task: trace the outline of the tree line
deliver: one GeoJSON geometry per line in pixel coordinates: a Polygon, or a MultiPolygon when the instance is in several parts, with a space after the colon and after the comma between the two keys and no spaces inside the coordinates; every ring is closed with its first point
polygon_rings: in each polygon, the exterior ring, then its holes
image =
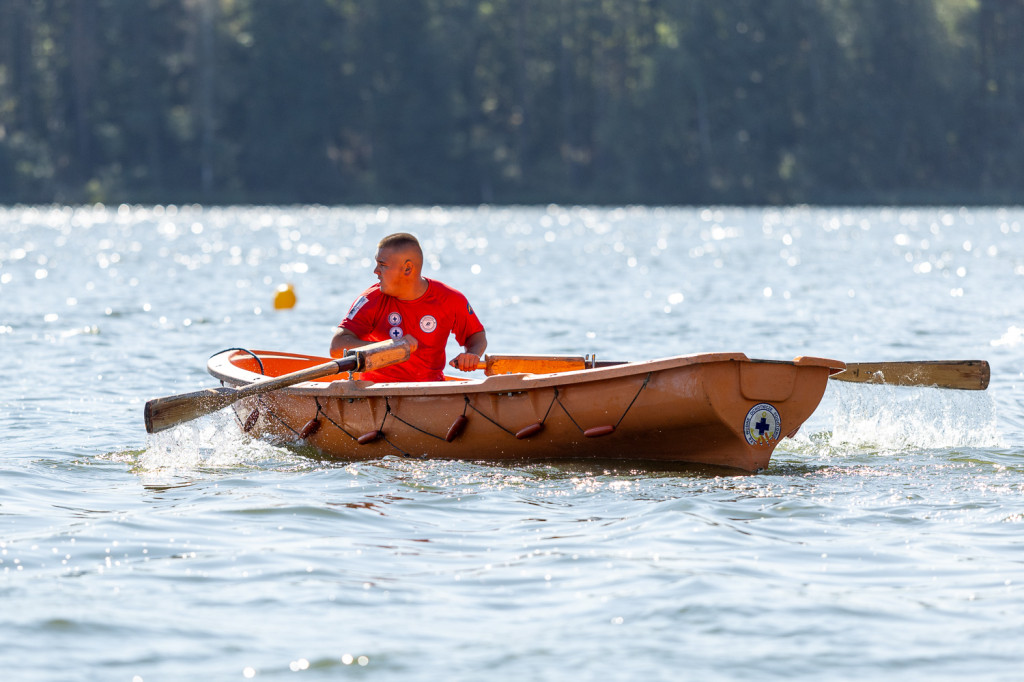
{"type": "Polygon", "coordinates": [[[1024,193],[1024,0],[4,0],[0,5],[0,203],[101,202],[182,203],[595,203],[599,204],[1022,203],[1024,193]]]}

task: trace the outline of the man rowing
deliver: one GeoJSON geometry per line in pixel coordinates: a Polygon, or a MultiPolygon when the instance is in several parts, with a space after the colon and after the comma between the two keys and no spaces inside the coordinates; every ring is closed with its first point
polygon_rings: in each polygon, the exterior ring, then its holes
{"type": "Polygon", "coordinates": [[[464,350],[448,364],[462,371],[475,371],[487,345],[485,330],[465,296],[450,286],[422,275],[423,255],[421,247],[414,235],[397,232],[379,241],[374,272],[379,281],[362,293],[354,302],[333,336],[330,347],[330,357],[342,357],[348,349],[355,348],[374,342],[413,336],[419,344],[408,361],[374,371],[361,373],[360,378],[377,382],[443,381],[448,336],[453,335],[464,350]]]}

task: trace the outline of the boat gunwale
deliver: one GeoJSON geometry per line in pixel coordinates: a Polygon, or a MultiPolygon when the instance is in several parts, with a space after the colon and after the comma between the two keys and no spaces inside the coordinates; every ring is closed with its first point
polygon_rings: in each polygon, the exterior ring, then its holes
{"type": "MultiPolygon", "coordinates": [[[[831,374],[845,369],[845,363],[827,358],[800,356],[790,361],[778,360],[752,359],[740,352],[715,352],[711,353],[698,353],[577,370],[543,374],[521,373],[494,375],[482,379],[470,378],[436,382],[392,383],[342,379],[331,381],[309,381],[299,383],[282,390],[292,394],[336,398],[354,398],[392,396],[417,396],[422,397],[490,393],[516,392],[605,381],[688,367],[724,362],[789,364],[798,367],[827,367],[831,374]]],[[[210,374],[228,385],[236,387],[259,381],[267,376],[240,367],[232,362],[233,357],[257,355],[264,358],[276,356],[283,359],[308,360],[312,366],[330,360],[319,356],[276,351],[227,349],[209,358],[207,369],[210,374]]]]}

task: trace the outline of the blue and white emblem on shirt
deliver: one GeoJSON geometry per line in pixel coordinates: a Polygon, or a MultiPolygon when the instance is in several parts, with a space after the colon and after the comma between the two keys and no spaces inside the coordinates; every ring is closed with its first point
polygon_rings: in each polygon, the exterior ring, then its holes
{"type": "Polygon", "coordinates": [[[402,315],[398,312],[391,312],[388,317],[388,321],[390,325],[395,326],[401,325],[402,319],[402,315]]]}
{"type": "Polygon", "coordinates": [[[748,443],[752,445],[766,445],[781,439],[781,418],[776,408],[766,402],[753,406],[747,413],[744,424],[744,435],[748,443]]]}
{"type": "Polygon", "coordinates": [[[426,333],[430,333],[435,330],[437,326],[437,322],[435,318],[430,315],[426,315],[420,319],[419,325],[421,330],[426,333]]]}
{"type": "Polygon", "coordinates": [[[403,338],[404,332],[402,328],[397,326],[392,326],[389,331],[389,336],[393,339],[397,340],[403,338]]]}

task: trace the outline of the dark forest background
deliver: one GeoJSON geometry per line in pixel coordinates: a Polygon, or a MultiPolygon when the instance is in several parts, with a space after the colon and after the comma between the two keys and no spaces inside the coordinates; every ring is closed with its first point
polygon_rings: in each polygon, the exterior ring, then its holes
{"type": "Polygon", "coordinates": [[[1,0],[0,5],[0,202],[321,203],[871,204],[1024,204],[1024,0],[1,0]]]}

